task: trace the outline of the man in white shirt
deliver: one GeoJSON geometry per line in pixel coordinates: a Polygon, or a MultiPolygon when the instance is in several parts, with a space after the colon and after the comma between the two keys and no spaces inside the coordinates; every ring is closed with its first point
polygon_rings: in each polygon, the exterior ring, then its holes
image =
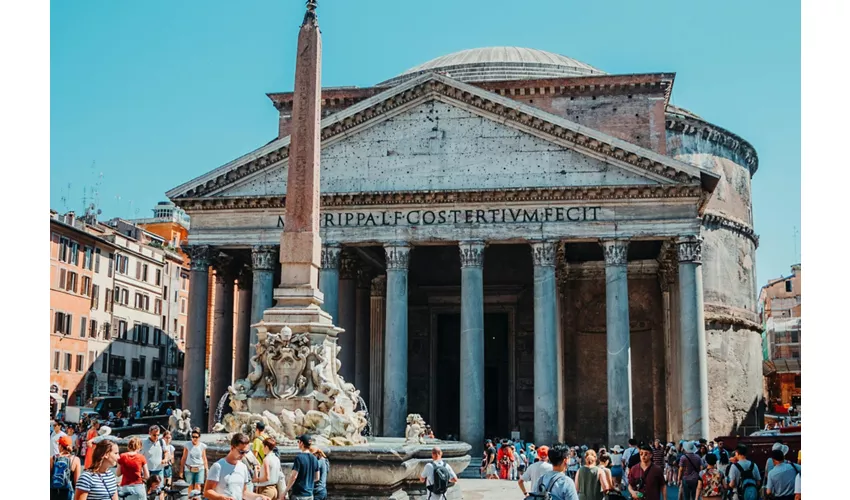
{"type": "Polygon", "coordinates": [[[540,477],[545,473],[554,470],[551,464],[548,460],[548,454],[549,448],[546,446],[540,446],[537,450],[538,461],[530,465],[522,475],[518,481],[519,487],[525,497],[530,493],[526,490],[524,482],[528,482],[530,489],[534,487],[540,477]]]}
{"type": "Polygon", "coordinates": [[[231,445],[229,454],[218,461],[210,467],[204,490],[205,496],[208,500],[271,500],[269,497],[249,491],[247,487],[250,479],[250,473],[241,458],[250,452],[250,439],[242,433],[235,433],[231,440],[231,445]]]}
{"type": "Polygon", "coordinates": [[[432,493],[430,488],[434,483],[434,473],[436,468],[441,467],[445,468],[449,475],[449,483],[456,483],[458,479],[456,474],[451,467],[446,464],[442,459],[442,452],[440,448],[435,446],[432,450],[432,462],[426,464],[420,476],[420,481],[425,482],[426,488],[429,492],[427,499],[435,499],[445,500],[445,493],[432,493]]]}
{"type": "Polygon", "coordinates": [[[67,435],[64,431],[61,423],[57,421],[53,426],[53,432],[51,435],[51,458],[59,453],[59,446],[58,442],[61,437],[67,435]]]}

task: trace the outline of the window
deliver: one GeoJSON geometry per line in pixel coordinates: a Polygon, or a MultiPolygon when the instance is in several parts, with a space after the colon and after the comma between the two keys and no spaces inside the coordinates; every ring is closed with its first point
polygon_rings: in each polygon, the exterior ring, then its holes
{"type": "Polygon", "coordinates": [[[136,292],[135,296],[134,307],[138,309],[142,309],[144,304],[143,298],[142,294],[136,292]]]}
{"type": "Polygon", "coordinates": [[[83,268],[90,270],[93,268],[93,248],[86,246],[84,249],[84,257],[83,268]]]}
{"type": "Polygon", "coordinates": [[[157,358],[152,359],[151,379],[158,380],[161,376],[161,362],[157,358]]]}
{"type": "Polygon", "coordinates": [[[114,258],[112,254],[109,254],[108,257],[109,260],[107,268],[107,277],[112,277],[113,275],[114,258]]]}
{"type": "Polygon", "coordinates": [[[129,290],[127,289],[121,289],[121,303],[126,306],[130,305],[129,304],[129,290]]]}
{"type": "Polygon", "coordinates": [[[176,333],[178,330],[178,325],[177,320],[175,317],[173,320],[173,326],[172,333],[176,333]]]}
{"type": "Polygon", "coordinates": [[[148,280],[148,265],[143,263],[142,268],[142,273],[141,280],[147,282],[148,280]]]}
{"type": "Polygon", "coordinates": [[[111,340],[111,325],[107,322],[103,324],[104,340],[111,340]]]}
{"type": "Polygon", "coordinates": [[[100,271],[100,267],[101,249],[97,248],[95,251],[94,269],[95,273],[99,273],[100,271]]]}
{"type": "Polygon", "coordinates": [[[91,290],[91,303],[90,308],[97,311],[99,304],[99,285],[92,285],[91,290]]]}
{"type": "Polygon", "coordinates": [[[126,361],[123,357],[110,355],[109,357],[110,361],[110,374],[120,376],[126,376],[126,361]]]}
{"type": "Polygon", "coordinates": [[[66,270],[64,269],[60,269],[59,272],[59,279],[58,288],[62,290],[66,290],[66,270]]]}
{"type": "Polygon", "coordinates": [[[793,292],[793,283],[790,279],[785,281],[785,291],[788,292],[793,292]]]}
{"type": "Polygon", "coordinates": [[[70,257],[69,262],[75,265],[79,265],[79,244],[76,242],[71,242],[70,251],[70,257]]]}
{"type": "Polygon", "coordinates": [[[54,351],[53,354],[53,369],[57,371],[59,371],[60,365],[60,352],[58,351],[54,351]]]}
{"type": "Polygon", "coordinates": [[[140,365],[139,360],[134,358],[131,362],[131,378],[139,378],[139,369],[140,365]]]}
{"type": "Polygon", "coordinates": [[[67,272],[66,285],[66,290],[73,293],[77,293],[77,280],[78,276],[76,272],[67,272]]]}
{"type": "Polygon", "coordinates": [[[139,378],[145,378],[146,358],[145,356],[140,356],[138,361],[139,363],[139,375],[138,373],[139,378]]]}
{"type": "Polygon", "coordinates": [[[80,291],[81,294],[85,296],[90,296],[91,280],[91,278],[83,275],[82,280],[82,285],[80,291]]]}
{"type": "Polygon", "coordinates": [[[139,341],[139,335],[140,325],[141,324],[137,323],[133,326],[131,337],[132,342],[138,343],[139,341]]]}
{"type": "Polygon", "coordinates": [[[185,327],[182,325],[180,325],[180,339],[182,342],[185,338],[185,327]]]}
{"type": "Polygon", "coordinates": [[[135,276],[136,280],[140,280],[142,275],[142,266],[141,262],[137,260],[136,263],[136,271],[135,276]]]}
{"type": "Polygon", "coordinates": [[[114,262],[115,262],[115,271],[121,274],[127,275],[129,264],[129,260],[127,256],[116,254],[114,262]]]}
{"type": "Polygon", "coordinates": [[[155,285],[159,286],[161,284],[162,276],[162,271],[158,269],[157,269],[155,273],[155,285]]]}
{"type": "Polygon", "coordinates": [[[94,366],[97,355],[97,351],[89,351],[89,360],[88,367],[87,371],[92,372],[94,371],[94,366]]]}
{"type": "Polygon", "coordinates": [[[124,340],[127,340],[127,322],[124,320],[118,320],[118,329],[117,333],[118,337],[124,340]]]}
{"type": "Polygon", "coordinates": [[[164,300],[168,300],[168,287],[166,284],[163,288],[163,292],[162,299],[164,300]]]}
{"type": "Polygon", "coordinates": [[[107,288],[105,292],[105,311],[110,313],[113,309],[114,299],[113,290],[107,288]]]}
{"type": "Polygon", "coordinates": [[[163,344],[162,339],[162,330],[158,328],[154,329],[153,343],[155,346],[159,346],[163,344]]]}
{"type": "Polygon", "coordinates": [[[150,310],[150,298],[148,295],[144,295],[143,298],[143,309],[147,311],[150,310]]]}
{"type": "Polygon", "coordinates": [[[107,355],[103,355],[102,360],[101,373],[108,373],[109,371],[109,361],[110,357],[107,355]]]}
{"type": "MultiPolygon", "coordinates": [[[[154,302],[154,314],[161,314],[162,312],[162,300],[158,298],[156,298],[154,302]]],[[[163,329],[165,327],[164,323],[163,325],[163,329]]]]}
{"type": "Polygon", "coordinates": [[[71,371],[71,367],[72,357],[71,353],[64,353],[64,371],[71,371]]]}
{"type": "Polygon", "coordinates": [[[81,317],[80,328],[80,336],[81,338],[85,338],[88,325],[88,322],[86,317],[81,317]]]}
{"type": "Polygon", "coordinates": [[[97,337],[98,328],[98,324],[96,320],[92,319],[90,322],[89,335],[92,339],[97,337]]]}
{"type": "Polygon", "coordinates": [[[76,359],[76,372],[82,372],[85,363],[83,354],[77,354],[76,359]]]}
{"type": "Polygon", "coordinates": [[[184,298],[182,299],[181,300],[181,314],[185,314],[186,312],[186,299],[184,298]]]}
{"type": "Polygon", "coordinates": [[[54,332],[66,335],[71,335],[71,327],[72,315],[57,311],[54,314],[54,332]]]}
{"type": "Polygon", "coordinates": [[[62,262],[69,262],[70,242],[68,238],[64,237],[60,237],[59,250],[59,254],[58,259],[62,262]]]}

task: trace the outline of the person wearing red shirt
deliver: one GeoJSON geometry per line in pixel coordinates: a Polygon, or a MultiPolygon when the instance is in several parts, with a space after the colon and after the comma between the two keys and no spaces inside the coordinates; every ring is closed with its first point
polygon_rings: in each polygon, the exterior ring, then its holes
{"type": "Polygon", "coordinates": [[[145,480],[149,477],[149,473],[145,456],[138,451],[142,448],[141,438],[133,437],[128,441],[128,452],[121,454],[118,460],[118,474],[121,478],[120,485],[120,491],[130,493],[126,500],[146,500],[145,480]]]}
{"type": "Polygon", "coordinates": [[[629,472],[628,490],[633,498],[645,500],[661,500],[662,496],[664,500],[667,500],[667,495],[663,469],[657,466],[652,463],[652,449],[647,445],[642,445],[639,452],[640,462],[632,467],[629,472]]]}

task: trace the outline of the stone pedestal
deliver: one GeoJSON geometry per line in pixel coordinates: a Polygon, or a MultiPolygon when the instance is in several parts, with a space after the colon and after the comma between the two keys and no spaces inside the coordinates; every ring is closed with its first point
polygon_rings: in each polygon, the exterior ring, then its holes
{"type": "Polygon", "coordinates": [[[387,270],[386,329],[384,344],[383,431],[384,437],[403,437],[406,426],[407,406],[408,357],[408,268],[410,248],[406,243],[385,246],[387,270]]]}
{"type": "Polygon", "coordinates": [[[480,241],[460,242],[461,273],[462,287],[461,303],[460,376],[460,440],[472,444],[472,456],[479,456],[483,451],[485,410],[484,403],[485,376],[484,367],[484,324],[483,277],[484,243],[480,241]]]}
{"type": "Polygon", "coordinates": [[[207,422],[203,419],[205,398],[205,371],[208,293],[210,254],[210,249],[206,246],[188,246],[183,249],[189,256],[191,260],[190,277],[190,286],[188,304],[188,315],[186,345],[182,386],[182,405],[184,410],[189,410],[196,425],[203,428],[207,422]]]}
{"type": "Polygon", "coordinates": [[[628,442],[632,435],[632,411],[630,344],[627,256],[628,242],[620,240],[602,241],[605,260],[606,292],[607,367],[608,397],[608,442],[618,444],[628,442]]]}
{"type": "Polygon", "coordinates": [[[557,364],[556,345],[558,345],[556,320],[557,300],[555,273],[555,265],[556,243],[551,241],[539,241],[531,244],[534,272],[534,443],[554,443],[558,436],[558,405],[563,403],[558,399],[557,364]]]}
{"type": "Polygon", "coordinates": [[[681,360],[683,439],[697,439],[709,436],[707,363],[701,259],[701,241],[698,237],[684,238],[678,242],[681,342],[681,360]]]}

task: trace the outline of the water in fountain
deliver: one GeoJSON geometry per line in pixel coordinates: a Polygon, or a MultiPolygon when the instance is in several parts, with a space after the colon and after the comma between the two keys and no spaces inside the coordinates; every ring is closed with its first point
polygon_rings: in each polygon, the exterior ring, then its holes
{"type": "Polygon", "coordinates": [[[229,392],[225,392],[220,399],[217,406],[215,414],[215,422],[220,424],[222,417],[223,412],[226,399],[229,397],[229,392]]]}
{"type": "Polygon", "coordinates": [[[362,432],[361,431],[361,435],[366,437],[371,436],[371,425],[370,414],[365,401],[362,397],[358,395],[358,405],[365,413],[365,418],[367,423],[362,432]]]}

